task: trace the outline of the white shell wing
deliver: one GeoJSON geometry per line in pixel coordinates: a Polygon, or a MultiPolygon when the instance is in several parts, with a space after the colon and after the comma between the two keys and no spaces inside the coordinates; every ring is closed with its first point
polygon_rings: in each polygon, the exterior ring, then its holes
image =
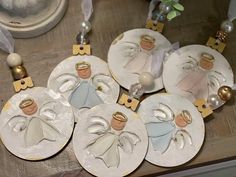
{"type": "Polygon", "coordinates": [[[5,125],[7,125],[15,132],[20,132],[26,129],[28,121],[27,122],[27,117],[19,115],[17,115],[13,117],[8,121],[9,122],[5,125]]]}
{"type": "Polygon", "coordinates": [[[58,75],[60,76],[56,77],[56,81],[58,82],[59,87],[57,89],[58,92],[61,93],[65,93],[74,89],[80,81],[79,78],[80,77],[76,77],[78,76],[72,74],[66,73],[67,74],[58,75]]]}

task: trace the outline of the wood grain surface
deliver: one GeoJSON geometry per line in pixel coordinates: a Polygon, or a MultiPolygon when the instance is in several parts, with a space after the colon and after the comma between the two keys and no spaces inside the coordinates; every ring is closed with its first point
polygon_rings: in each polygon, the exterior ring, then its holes
{"type": "MultiPolygon", "coordinates": [[[[81,12],[80,5],[81,0],[69,0],[69,7],[64,18],[55,28],[45,34],[35,38],[29,39],[16,39],[15,51],[23,57],[25,67],[27,68],[29,74],[33,79],[36,86],[41,86],[46,87],[48,77],[55,66],[65,58],[71,56],[72,50],[72,46],[75,42],[75,38],[79,30],[80,23],[83,17],[81,12]]],[[[218,110],[205,121],[206,125],[206,138],[203,146],[200,152],[191,162],[176,168],[164,168],[155,166],[145,161],[141,165],[137,170],[133,172],[130,176],[154,176],[171,172],[218,162],[236,158],[236,115],[235,98],[218,110]]],[[[131,29],[143,27],[147,16],[149,0],[94,0],[94,14],[92,20],[93,29],[90,36],[93,54],[107,61],[107,53],[110,45],[114,38],[121,33],[131,29]]],[[[166,24],[163,34],[172,42],[180,41],[181,46],[193,44],[205,44],[209,36],[214,36],[220,25],[221,21],[227,18],[227,11],[230,0],[182,0],[181,3],[185,6],[185,10],[181,16],[166,24]]],[[[36,162],[31,162],[19,159],[7,151],[3,144],[0,142],[0,176],[5,177],[32,177],[47,176],[62,173],[66,175],[65,171],[73,171],[67,176],[91,176],[82,170],[73,153],[71,141],[68,146],[55,156],[47,160],[36,162]]],[[[12,79],[10,71],[6,64],[7,53],[0,52],[0,88],[1,108],[14,93],[12,86],[12,79]]],[[[231,65],[235,75],[236,71],[236,29],[229,36],[226,48],[223,54],[231,65]]]]}

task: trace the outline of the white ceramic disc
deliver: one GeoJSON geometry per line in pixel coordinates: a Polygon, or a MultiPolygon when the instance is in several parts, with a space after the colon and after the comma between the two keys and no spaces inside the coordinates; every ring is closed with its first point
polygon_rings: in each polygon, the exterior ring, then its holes
{"type": "Polygon", "coordinates": [[[55,154],[61,150],[67,143],[71,137],[74,125],[74,116],[71,107],[67,101],[62,97],[51,90],[45,88],[39,87],[34,87],[36,88],[28,89],[16,94],[6,103],[2,110],[0,118],[0,131],[1,139],[6,148],[12,153],[18,157],[28,160],[40,160],[45,159],[55,154]],[[38,111],[31,115],[24,114],[22,110],[19,106],[23,99],[32,98],[38,107],[38,111]]]}
{"type": "MultiPolygon", "coordinates": [[[[152,54],[154,52],[164,48],[170,47],[170,42],[161,34],[148,29],[136,29],[125,32],[116,38],[111,45],[108,54],[108,62],[109,68],[113,76],[120,85],[128,90],[132,84],[138,83],[139,74],[145,71],[150,72],[151,58],[150,57],[152,54]],[[154,43],[155,47],[151,50],[147,51],[142,49],[140,42],[142,36],[147,35],[155,39],[154,43]],[[137,68],[133,67],[137,64],[137,68]]],[[[162,77],[160,77],[154,79],[154,86],[146,90],[146,93],[154,92],[159,90],[163,88],[162,77]]]]}
{"type": "Polygon", "coordinates": [[[67,0],[49,0],[51,1],[47,1],[45,7],[39,12],[25,16],[17,16],[10,14],[5,10],[1,7],[0,14],[0,23],[2,26],[10,31],[14,37],[21,38],[27,38],[36,36],[46,32],[56,25],[61,19],[63,16],[67,8],[68,2],[67,0]]]}
{"type": "MultiPolygon", "coordinates": [[[[59,92],[59,88],[60,88],[62,84],[60,80],[56,79],[60,76],[65,74],[70,76],[71,75],[77,79],[79,79],[79,81],[75,81],[75,84],[79,85],[79,83],[86,79],[80,79],[75,68],[75,67],[78,62],[82,62],[84,61],[90,64],[91,66],[91,76],[88,80],[87,78],[86,80],[93,85],[92,83],[92,79],[91,78],[99,74],[104,74],[108,76],[102,76],[97,79],[102,80],[103,84],[102,85],[98,84],[97,86],[94,85],[96,88],[98,85],[103,89],[102,92],[98,90],[96,92],[103,102],[108,104],[111,103],[115,103],[117,100],[119,96],[119,90],[120,88],[117,82],[111,76],[106,62],[99,58],[94,56],[73,56],[64,60],[55,67],[50,76],[48,82],[48,87],[56,92],[59,92]]],[[[73,91],[77,88],[75,86],[75,88],[61,94],[68,100],[73,91]]],[[[89,108],[85,108],[77,109],[74,106],[73,108],[77,116],[82,112],[87,110],[89,108]]]]}
{"type": "Polygon", "coordinates": [[[223,55],[207,46],[199,45],[190,45],[181,48],[176,51],[170,55],[164,65],[163,77],[163,81],[165,88],[167,92],[177,94],[183,96],[187,98],[192,102],[198,99],[193,95],[196,94],[196,88],[200,86],[203,91],[201,97],[207,100],[208,96],[212,94],[216,94],[219,87],[224,85],[229,86],[233,86],[234,79],[233,74],[231,67],[228,62],[223,55]],[[193,69],[188,71],[183,69],[184,66],[190,67],[194,63],[188,64],[190,62],[194,62],[195,59],[197,66],[201,58],[201,53],[208,53],[214,57],[213,68],[207,72],[206,71],[199,70],[199,66],[194,67],[193,69]],[[188,89],[184,90],[180,83],[186,78],[189,84],[195,83],[192,89],[188,89]],[[205,71],[205,76],[198,76],[194,75],[195,71],[199,71],[200,75],[205,71]],[[210,85],[211,85],[210,81],[214,81],[211,83],[217,83],[214,90],[210,85]],[[202,81],[206,78],[208,84],[204,84],[202,81]],[[200,80],[196,81],[198,78],[200,80]],[[200,77],[204,77],[200,79],[200,77]]]}
{"type": "MultiPolygon", "coordinates": [[[[138,114],[128,109],[123,106],[116,104],[103,104],[95,107],[91,109],[82,115],[80,116],[82,117],[80,121],[76,126],[75,131],[73,137],[73,145],[75,154],[79,162],[87,171],[96,176],[111,177],[118,177],[127,175],[133,171],[140,165],[144,158],[146,154],[148,143],[147,133],[144,125],[138,114]],[[121,112],[127,116],[128,120],[125,127],[122,131],[116,131],[111,128],[110,132],[116,133],[118,135],[122,132],[127,131],[131,134],[137,135],[140,141],[137,142],[136,145],[133,145],[133,152],[127,153],[123,151],[120,146],[118,148],[120,160],[118,167],[115,166],[107,167],[102,159],[94,157],[89,151],[87,147],[91,142],[100,136],[96,134],[92,134],[88,132],[88,128],[91,124],[90,120],[95,116],[99,116],[105,119],[108,123],[110,128],[110,122],[112,118],[112,114],[118,111],[121,112]]],[[[105,133],[100,135],[101,136],[107,133],[105,133]]],[[[102,147],[98,149],[105,148],[102,147]]],[[[115,155],[116,153],[111,154],[115,155]]]]}
{"type": "MultiPolygon", "coordinates": [[[[167,94],[156,94],[149,97],[142,101],[139,108],[138,113],[147,126],[148,123],[153,122],[164,122],[164,124],[160,124],[163,129],[164,126],[169,127],[165,124],[170,124],[174,126],[174,129],[170,133],[172,139],[169,143],[166,150],[161,151],[162,147],[161,146],[155,150],[149,133],[149,146],[147,154],[145,159],[151,163],[159,166],[168,167],[172,167],[180,165],[185,163],[191,160],[199,151],[203,143],[205,134],[205,128],[204,124],[203,119],[198,111],[192,103],[186,99],[177,95],[167,94]],[[191,137],[192,144],[189,143],[186,136],[184,140],[185,144],[181,150],[174,142],[175,132],[181,129],[186,130],[191,137]],[[187,110],[190,114],[192,118],[192,122],[185,127],[181,127],[177,126],[175,122],[176,116],[180,114],[183,110],[187,110]],[[166,106],[167,106],[174,112],[173,120],[168,121],[164,119],[160,121],[157,116],[158,115],[157,108],[165,112],[167,111],[166,106]],[[153,111],[156,110],[156,112],[153,111]]],[[[161,128],[157,128],[155,124],[154,128],[159,129],[161,128]]],[[[160,140],[158,144],[160,146],[160,140]]]]}

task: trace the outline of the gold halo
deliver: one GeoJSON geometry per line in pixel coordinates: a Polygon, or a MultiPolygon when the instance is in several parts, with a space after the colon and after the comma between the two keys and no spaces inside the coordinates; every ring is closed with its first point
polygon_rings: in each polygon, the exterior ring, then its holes
{"type": "Polygon", "coordinates": [[[141,40],[154,43],[155,42],[155,38],[151,36],[147,35],[142,35],[141,38],[141,40]]]}
{"type": "Polygon", "coordinates": [[[186,123],[190,124],[192,121],[192,117],[190,113],[188,112],[190,111],[184,110],[183,109],[182,113],[181,113],[183,118],[186,123]]]}
{"type": "Polygon", "coordinates": [[[215,59],[214,56],[208,53],[202,53],[201,56],[204,60],[206,60],[210,62],[214,62],[215,59]]]}
{"type": "Polygon", "coordinates": [[[115,112],[112,116],[113,118],[121,122],[127,122],[128,119],[125,114],[124,114],[120,112],[115,112]]]}
{"type": "Polygon", "coordinates": [[[91,65],[88,63],[84,61],[80,62],[78,62],[75,67],[77,69],[86,69],[90,67],[91,65]]]}
{"type": "Polygon", "coordinates": [[[22,100],[20,104],[19,105],[20,108],[22,109],[27,107],[33,104],[34,102],[34,100],[30,98],[28,98],[23,100],[22,100]]]}

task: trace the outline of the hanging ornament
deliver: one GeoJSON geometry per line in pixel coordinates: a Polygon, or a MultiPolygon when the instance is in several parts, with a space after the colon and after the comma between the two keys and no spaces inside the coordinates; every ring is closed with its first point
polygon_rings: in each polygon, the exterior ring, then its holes
{"type": "Polygon", "coordinates": [[[0,26],[0,48],[9,53],[10,53],[7,58],[7,63],[11,70],[14,81],[13,82],[14,89],[17,93],[10,98],[2,109],[0,117],[0,135],[3,143],[9,151],[18,157],[28,160],[40,160],[45,159],[59,152],[68,142],[72,133],[74,124],[74,116],[71,108],[64,98],[49,89],[41,87],[34,87],[31,77],[29,77],[20,55],[14,52],[14,40],[9,32],[0,26]]]}
{"type": "Polygon", "coordinates": [[[119,94],[119,86],[116,82],[112,77],[108,69],[107,63],[101,59],[95,56],[90,55],[91,51],[89,36],[92,26],[89,20],[91,16],[93,11],[93,7],[92,0],[83,0],[81,4],[82,11],[84,15],[84,20],[80,26],[81,30],[76,38],[78,44],[73,45],[73,52],[74,56],[68,58],[59,63],[52,72],[48,80],[48,87],[56,92],[60,93],[62,96],[68,100],[74,111],[76,116],[76,122],[79,118],[81,113],[97,105],[104,103],[111,104],[109,103],[114,103],[117,101],[119,94]]]}
{"type": "Polygon", "coordinates": [[[111,177],[124,176],[129,174],[135,170],[141,163],[145,157],[148,146],[148,139],[146,129],[139,116],[134,112],[118,104],[100,104],[82,114],[79,122],[76,126],[73,138],[73,146],[75,154],[79,162],[87,171],[96,176],[111,177]]]}
{"type": "Polygon", "coordinates": [[[149,142],[148,151],[145,159],[151,163],[159,166],[168,167],[172,167],[184,164],[194,158],[199,151],[204,141],[205,133],[205,127],[203,119],[202,120],[201,115],[195,106],[187,99],[177,95],[169,94],[156,94],[144,99],[140,104],[140,106],[137,112],[145,124],[149,138],[149,142]]]}
{"type": "Polygon", "coordinates": [[[148,16],[146,28],[150,29],[134,29],[123,33],[116,38],[111,45],[108,54],[108,64],[112,74],[118,83],[125,88],[133,91],[129,91],[129,95],[123,94],[122,95],[119,100],[118,103],[126,106],[134,111],[138,108],[139,99],[142,95],[136,96],[132,93],[139,89],[138,94],[142,89],[143,93],[151,93],[159,90],[163,88],[162,75],[163,65],[165,57],[171,53],[178,48],[178,43],[171,45],[169,41],[161,34],[155,31],[161,32],[164,25],[163,23],[159,23],[159,21],[164,21],[166,17],[171,12],[175,9],[183,10],[182,6],[175,1],[163,1],[159,4],[159,0],[152,0],[150,3],[148,16]],[[149,24],[149,23],[155,24],[153,29],[149,24]],[[155,10],[156,6],[159,9],[155,10]]]}
{"type": "Polygon", "coordinates": [[[232,97],[232,87],[234,83],[234,78],[232,69],[225,57],[221,54],[225,47],[226,38],[228,34],[233,31],[233,25],[232,21],[236,16],[234,13],[231,13],[236,6],[232,5],[236,2],[232,0],[230,4],[228,20],[222,22],[221,28],[217,33],[215,38],[210,37],[206,45],[208,46],[198,45],[191,45],[183,47],[179,49],[173,53],[168,57],[164,67],[163,76],[163,82],[167,91],[168,92],[177,94],[183,96],[187,98],[197,106],[203,117],[207,117],[209,115],[214,111],[211,111],[218,108],[221,106],[232,97]]]}

